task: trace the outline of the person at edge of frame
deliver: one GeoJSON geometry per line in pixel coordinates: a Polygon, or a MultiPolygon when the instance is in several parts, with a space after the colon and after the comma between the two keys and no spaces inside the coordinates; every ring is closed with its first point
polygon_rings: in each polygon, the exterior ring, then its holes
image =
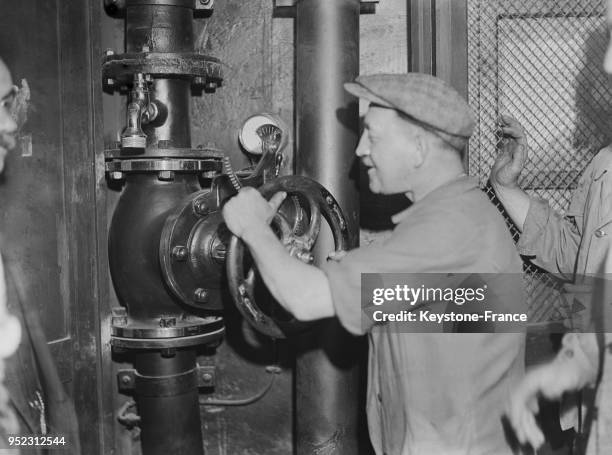
{"type": "MultiPolygon", "coordinates": [[[[518,243],[518,250],[535,264],[568,281],[573,300],[582,302],[583,311],[576,320],[580,330],[597,333],[581,333],[571,332],[564,335],[561,349],[553,360],[529,371],[510,397],[507,415],[520,443],[528,443],[537,450],[544,444],[545,438],[535,419],[538,410],[538,397],[560,399],[564,393],[588,388],[597,388],[594,408],[586,409],[590,430],[578,454],[601,455],[612,453],[612,366],[611,362],[612,324],[610,285],[606,279],[612,271],[612,147],[608,146],[599,151],[582,174],[565,217],[553,211],[545,200],[529,197],[518,185],[518,177],[527,159],[528,148],[522,126],[510,116],[502,116],[500,120],[502,130],[507,142],[492,168],[490,180],[498,198],[522,234],[518,243]]],[[[603,64],[605,72],[612,75],[612,42],[609,42],[603,64]]],[[[607,0],[607,26],[612,28],[612,0],[607,0]]]]}
{"type": "MultiPolygon", "coordinates": [[[[78,424],[72,402],[65,392],[36,311],[25,299],[27,295],[22,275],[17,264],[0,257],[0,453],[31,455],[42,453],[44,444],[51,448],[48,438],[43,442],[42,438],[53,434],[53,445],[68,454],[80,455],[80,442],[78,438],[78,424]],[[39,444],[32,446],[28,438],[38,438],[39,444]],[[11,444],[10,436],[18,437],[17,442],[26,444],[18,446],[15,439],[11,444]]],[[[13,84],[12,77],[5,63],[0,58],[0,172],[4,171],[5,159],[16,144],[15,135],[26,119],[29,88],[26,81],[22,79],[22,90],[13,84]]]]}
{"type": "MultiPolygon", "coordinates": [[[[0,436],[0,449],[9,447],[6,435],[20,433],[20,426],[12,406],[10,395],[4,384],[5,376],[5,360],[16,352],[21,339],[21,326],[18,319],[8,312],[7,284],[5,280],[4,265],[0,255],[0,436]]],[[[7,153],[15,147],[15,139],[14,135],[17,130],[17,124],[11,114],[12,105],[16,92],[10,73],[4,62],[0,59],[0,172],[4,171],[4,164],[7,153]]]]}

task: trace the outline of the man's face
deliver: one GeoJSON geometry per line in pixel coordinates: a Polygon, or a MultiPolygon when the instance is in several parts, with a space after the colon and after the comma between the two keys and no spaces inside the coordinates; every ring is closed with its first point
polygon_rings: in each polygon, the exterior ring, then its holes
{"type": "MultiPolygon", "coordinates": [[[[4,271],[1,256],[0,258],[0,416],[0,434],[8,434],[18,432],[19,427],[8,400],[8,394],[3,384],[4,376],[4,359],[13,354],[19,345],[21,334],[21,328],[18,320],[7,312],[7,297],[4,271]]],[[[14,133],[18,127],[11,115],[11,105],[15,92],[10,74],[4,63],[0,60],[0,173],[4,167],[4,162],[7,152],[15,146],[14,133]]]]}
{"type": "Polygon", "coordinates": [[[0,172],[2,172],[6,155],[15,145],[15,141],[14,134],[17,129],[17,125],[11,114],[11,109],[15,94],[15,90],[10,73],[4,63],[0,60],[0,172]]]}
{"type": "Polygon", "coordinates": [[[377,106],[371,104],[364,119],[364,129],[355,153],[361,160],[368,170],[369,184],[370,189],[373,193],[384,194],[392,194],[405,193],[411,190],[410,181],[419,161],[419,157],[417,141],[417,127],[404,120],[395,110],[377,106]]]}

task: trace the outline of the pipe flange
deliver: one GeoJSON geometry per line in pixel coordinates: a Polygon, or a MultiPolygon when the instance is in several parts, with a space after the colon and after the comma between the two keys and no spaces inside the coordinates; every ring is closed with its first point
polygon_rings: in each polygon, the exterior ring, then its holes
{"type": "Polygon", "coordinates": [[[156,159],[144,158],[142,159],[114,159],[105,163],[106,171],[112,180],[119,180],[124,178],[124,174],[129,173],[148,173],[155,172],[159,174],[160,179],[171,180],[174,178],[174,172],[189,173],[201,173],[211,178],[222,174],[222,162],[219,158],[199,159],[156,159]]]}
{"type": "Polygon", "coordinates": [[[221,289],[225,286],[225,252],[231,234],[224,224],[220,209],[222,198],[219,187],[215,185],[210,189],[206,189],[189,195],[167,218],[160,237],[159,259],[165,281],[174,294],[185,304],[198,310],[222,309],[221,289]]]}
{"type": "Polygon", "coordinates": [[[214,5],[214,0],[104,0],[104,5],[108,13],[112,15],[124,14],[126,6],[156,5],[165,6],[172,6],[190,8],[196,10],[212,10],[214,5]]]}
{"type": "Polygon", "coordinates": [[[111,337],[130,339],[147,340],[153,339],[160,340],[170,340],[178,338],[185,338],[209,334],[223,328],[223,319],[218,316],[199,317],[191,316],[184,318],[173,316],[154,318],[148,320],[132,320],[128,317],[122,321],[113,321],[111,328],[111,337]]]}
{"type": "Polygon", "coordinates": [[[124,2],[126,7],[139,6],[170,6],[190,8],[194,8],[196,3],[200,0],[124,0],[124,2]]]}
{"type": "Polygon", "coordinates": [[[223,338],[226,329],[223,327],[214,331],[202,334],[186,337],[159,339],[144,339],[117,337],[115,336],[111,337],[111,346],[114,348],[129,349],[152,349],[150,350],[189,347],[201,345],[214,344],[223,338]]]}
{"type": "Polygon", "coordinates": [[[193,84],[202,86],[206,89],[213,91],[222,84],[223,78],[221,62],[216,58],[200,54],[196,52],[168,53],[150,52],[143,52],[139,53],[130,53],[106,55],[103,59],[102,72],[107,86],[120,86],[132,83],[134,73],[141,73],[159,77],[180,76],[193,78],[193,84]]]}
{"type": "MultiPolygon", "coordinates": [[[[157,148],[146,148],[146,158],[160,158],[191,159],[222,160],[225,154],[222,150],[207,147],[201,148],[170,148],[161,147],[157,148]]],[[[105,160],[143,159],[143,153],[128,153],[132,151],[129,149],[114,148],[105,150],[105,160]]]]}

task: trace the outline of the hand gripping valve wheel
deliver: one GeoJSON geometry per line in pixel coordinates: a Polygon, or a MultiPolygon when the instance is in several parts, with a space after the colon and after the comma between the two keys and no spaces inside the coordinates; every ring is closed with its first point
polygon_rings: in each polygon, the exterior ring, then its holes
{"type": "Polygon", "coordinates": [[[335,253],[344,252],[350,246],[351,236],[347,222],[335,198],[319,183],[309,178],[295,175],[279,176],[287,134],[279,118],[268,114],[258,114],[247,119],[239,133],[240,143],[247,152],[262,156],[254,168],[233,172],[228,158],[224,159],[224,175],[216,178],[210,188],[190,195],[167,220],[162,231],[160,250],[160,261],[167,286],[185,303],[195,309],[219,309],[224,297],[222,290],[227,284],[231,298],[244,318],[258,331],[271,337],[280,338],[305,329],[308,324],[297,321],[273,299],[258,273],[248,249],[240,239],[229,232],[223,223],[221,211],[222,204],[244,186],[258,187],[261,194],[268,199],[278,191],[285,191],[288,196],[279,209],[272,222],[272,227],[289,254],[307,263],[314,263],[313,249],[320,232],[322,219],[326,220],[333,236],[335,253]]]}

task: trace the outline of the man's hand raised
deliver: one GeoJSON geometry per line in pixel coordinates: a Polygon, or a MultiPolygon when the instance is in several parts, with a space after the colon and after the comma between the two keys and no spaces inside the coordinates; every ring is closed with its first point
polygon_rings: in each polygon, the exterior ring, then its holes
{"type": "Polygon", "coordinates": [[[524,129],[516,119],[509,115],[502,114],[499,119],[500,131],[503,137],[501,145],[501,150],[496,159],[491,171],[490,178],[491,183],[494,187],[518,188],[518,179],[521,172],[524,167],[528,157],[528,149],[524,129]]]}

